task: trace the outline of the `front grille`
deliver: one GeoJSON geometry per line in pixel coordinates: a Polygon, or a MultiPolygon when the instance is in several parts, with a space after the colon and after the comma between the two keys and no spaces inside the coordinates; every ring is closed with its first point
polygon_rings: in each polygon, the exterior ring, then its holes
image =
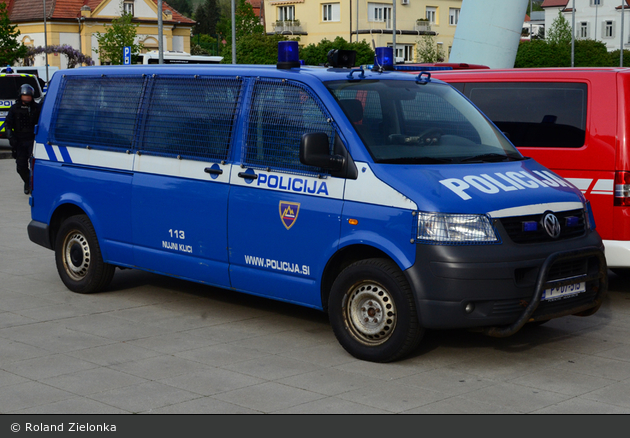
{"type": "Polygon", "coordinates": [[[501,217],[500,221],[512,242],[520,244],[547,242],[557,240],[564,240],[584,235],[586,227],[583,209],[560,212],[553,212],[560,222],[561,228],[561,234],[556,240],[549,236],[542,225],[542,219],[546,213],[541,214],[502,218],[501,217]],[[525,231],[525,223],[537,223],[537,229],[530,231],[525,231]],[[575,226],[568,226],[567,223],[573,220],[575,221],[575,226]]]}

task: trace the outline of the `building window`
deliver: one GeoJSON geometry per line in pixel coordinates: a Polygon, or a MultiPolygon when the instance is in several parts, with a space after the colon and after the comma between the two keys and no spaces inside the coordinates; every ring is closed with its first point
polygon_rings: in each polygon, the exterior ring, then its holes
{"type": "MultiPolygon", "coordinates": [[[[414,45],[410,44],[402,44],[396,43],[396,60],[402,58],[404,62],[414,61],[414,45]]],[[[392,47],[392,43],[388,43],[388,47],[392,47]]]]}
{"type": "Polygon", "coordinates": [[[589,36],[589,31],[588,22],[581,22],[580,24],[579,33],[579,37],[582,39],[587,39],[589,36]]]}
{"type": "Polygon", "coordinates": [[[612,20],[608,20],[604,22],[603,33],[602,37],[605,38],[613,38],[614,36],[614,21],[612,20]]]}
{"type": "Polygon", "coordinates": [[[431,24],[436,24],[437,12],[437,7],[426,6],[426,17],[424,18],[428,19],[431,24]]]}
{"type": "Polygon", "coordinates": [[[450,8],[449,11],[449,24],[452,25],[457,25],[459,17],[460,12],[460,8],[450,8]]]}
{"type": "Polygon", "coordinates": [[[294,21],[295,19],[295,10],[293,5],[289,6],[280,6],[276,9],[278,9],[278,21],[294,21]]]}
{"type": "Polygon", "coordinates": [[[386,4],[376,3],[368,3],[368,21],[373,22],[385,22],[387,29],[391,28],[392,7],[386,4]]]}
{"type": "Polygon", "coordinates": [[[133,16],[134,14],[134,5],[133,1],[124,1],[123,4],[123,10],[124,14],[129,14],[133,16]]]}
{"type": "Polygon", "coordinates": [[[331,4],[322,4],[322,21],[327,22],[336,22],[340,21],[340,3],[333,3],[331,4]]]}

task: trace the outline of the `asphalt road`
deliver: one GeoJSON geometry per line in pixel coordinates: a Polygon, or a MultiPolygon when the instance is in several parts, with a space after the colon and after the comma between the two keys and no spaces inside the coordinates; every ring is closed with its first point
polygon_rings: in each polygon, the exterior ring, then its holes
{"type": "Polygon", "coordinates": [[[107,291],[87,296],[68,292],[57,275],[53,252],[29,242],[26,229],[31,213],[12,159],[1,159],[0,170],[0,414],[223,413],[396,413],[419,414],[452,413],[517,413],[630,414],[630,283],[610,273],[610,291],[600,311],[591,317],[563,317],[539,327],[526,327],[511,338],[497,339],[461,330],[427,332],[420,348],[408,359],[389,364],[376,364],[355,360],[339,346],[324,314],[316,311],[134,270],[118,271],[107,291]]]}

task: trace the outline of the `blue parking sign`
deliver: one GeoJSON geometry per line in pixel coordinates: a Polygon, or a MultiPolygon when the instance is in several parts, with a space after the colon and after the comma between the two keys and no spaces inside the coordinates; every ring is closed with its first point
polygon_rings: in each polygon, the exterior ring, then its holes
{"type": "Polygon", "coordinates": [[[125,46],[124,49],[124,65],[130,65],[131,63],[131,47],[129,46],[125,46]]]}

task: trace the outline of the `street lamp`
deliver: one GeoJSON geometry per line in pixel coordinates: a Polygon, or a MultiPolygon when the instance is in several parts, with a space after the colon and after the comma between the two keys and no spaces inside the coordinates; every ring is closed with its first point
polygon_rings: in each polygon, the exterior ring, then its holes
{"type": "Polygon", "coordinates": [[[158,61],[159,64],[163,64],[163,26],[162,13],[163,7],[162,0],[157,0],[158,14],[158,50],[159,54],[158,61]]]}
{"type": "Polygon", "coordinates": [[[621,30],[620,35],[621,33],[620,40],[620,67],[623,67],[624,44],[624,18],[625,12],[624,14],[626,0],[622,0],[621,5],[621,30]]]}
{"type": "Polygon", "coordinates": [[[46,8],[46,0],[43,0],[44,18],[44,43],[45,55],[46,77],[46,83],[50,82],[49,81],[48,61],[47,42],[47,28],[46,17],[47,13],[46,8]]]}

